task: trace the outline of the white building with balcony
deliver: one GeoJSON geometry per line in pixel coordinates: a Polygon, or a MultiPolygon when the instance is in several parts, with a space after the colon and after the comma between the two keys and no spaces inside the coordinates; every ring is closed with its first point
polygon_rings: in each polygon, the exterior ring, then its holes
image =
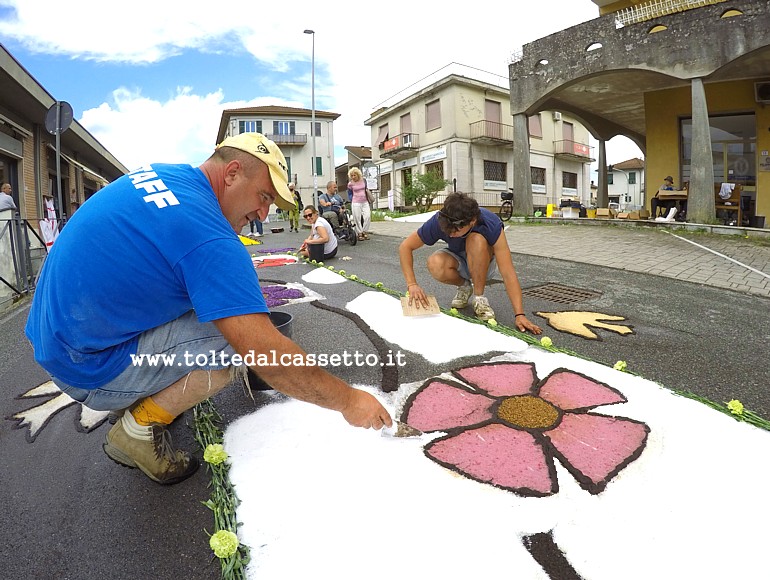
{"type": "Polygon", "coordinates": [[[236,109],[228,109],[223,111],[217,136],[217,144],[227,137],[247,132],[257,132],[262,133],[277,144],[286,157],[291,182],[295,183],[305,204],[313,203],[314,196],[313,169],[315,164],[317,188],[325,193],[327,182],[335,179],[333,122],[341,115],[337,113],[315,110],[315,160],[313,160],[312,110],[280,106],[263,106],[236,109]]]}
{"type": "MultiPolygon", "coordinates": [[[[618,203],[622,211],[630,211],[644,208],[645,196],[645,186],[644,182],[645,164],[643,160],[638,158],[633,158],[607,167],[608,198],[610,203],[618,203]]],[[[664,175],[660,180],[662,185],[664,175]]]]}
{"type": "MultiPolygon", "coordinates": [[[[481,206],[493,208],[500,205],[500,193],[508,190],[513,184],[513,131],[507,78],[465,67],[459,72],[447,72],[444,68],[420,89],[406,96],[402,94],[375,111],[365,123],[371,128],[373,162],[377,169],[379,197],[378,207],[386,207],[389,189],[393,191],[395,207],[404,206],[401,195],[402,187],[413,174],[434,171],[452,183],[445,192],[460,191],[473,194],[481,206]]],[[[530,147],[533,205],[537,209],[544,209],[551,202],[558,207],[562,199],[578,200],[589,206],[591,150],[588,131],[566,113],[545,112],[529,117],[530,147]]],[[[444,196],[440,194],[435,203],[442,203],[444,196]]]]}

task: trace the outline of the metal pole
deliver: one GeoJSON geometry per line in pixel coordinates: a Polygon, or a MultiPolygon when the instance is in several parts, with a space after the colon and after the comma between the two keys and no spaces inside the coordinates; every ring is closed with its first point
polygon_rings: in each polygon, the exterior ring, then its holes
{"type": "Polygon", "coordinates": [[[308,29],[303,32],[306,34],[310,34],[312,38],[311,65],[311,128],[312,152],[313,198],[314,207],[318,208],[317,159],[316,146],[315,113],[314,84],[314,36],[314,31],[308,29]]]}
{"type": "MultiPolygon", "coordinates": [[[[61,135],[61,101],[56,100],[56,136],[55,140],[56,148],[56,164],[57,182],[59,209],[59,220],[63,221],[65,217],[64,214],[64,209],[61,182],[61,170],[60,157],[61,145],[60,141],[61,135]]],[[[59,225],[57,222],[57,229],[59,225]]]]}

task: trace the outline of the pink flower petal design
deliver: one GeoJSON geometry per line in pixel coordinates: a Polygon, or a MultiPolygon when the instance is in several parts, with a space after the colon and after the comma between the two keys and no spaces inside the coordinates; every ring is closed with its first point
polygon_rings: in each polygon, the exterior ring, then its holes
{"type": "Polygon", "coordinates": [[[591,408],[595,406],[627,402],[627,400],[621,393],[604,384],[569,370],[558,369],[546,378],[538,393],[539,396],[565,411],[591,408]]]}
{"type": "Polygon", "coordinates": [[[448,468],[457,471],[473,479],[515,492],[520,495],[541,496],[552,495],[559,490],[553,461],[545,455],[542,444],[535,436],[528,432],[509,428],[500,424],[493,423],[476,429],[465,430],[456,435],[438,439],[425,446],[426,455],[448,468]]]}
{"type": "Polygon", "coordinates": [[[506,397],[531,394],[537,381],[534,364],[530,363],[493,363],[468,367],[457,370],[453,373],[469,384],[476,386],[495,397],[506,397]]]}
{"type": "Polygon", "coordinates": [[[593,494],[600,493],[614,476],[640,455],[646,443],[649,428],[646,424],[620,417],[612,417],[588,413],[565,413],[560,424],[552,430],[545,432],[545,436],[549,439],[561,461],[583,488],[593,494]]]}
{"type": "Polygon", "coordinates": [[[492,416],[490,408],[494,400],[484,395],[472,393],[456,384],[452,384],[439,380],[433,379],[420,388],[406,403],[404,412],[405,420],[410,426],[425,432],[445,430],[452,428],[471,426],[489,420],[492,416]]]}

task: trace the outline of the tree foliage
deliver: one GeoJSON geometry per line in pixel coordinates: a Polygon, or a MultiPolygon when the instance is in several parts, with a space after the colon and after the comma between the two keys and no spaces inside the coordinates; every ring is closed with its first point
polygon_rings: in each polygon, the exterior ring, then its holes
{"type": "Polygon", "coordinates": [[[413,174],[410,181],[403,186],[402,191],[404,200],[406,204],[415,206],[419,212],[424,212],[429,209],[438,193],[444,190],[450,182],[442,178],[435,172],[429,171],[423,174],[413,174]]]}

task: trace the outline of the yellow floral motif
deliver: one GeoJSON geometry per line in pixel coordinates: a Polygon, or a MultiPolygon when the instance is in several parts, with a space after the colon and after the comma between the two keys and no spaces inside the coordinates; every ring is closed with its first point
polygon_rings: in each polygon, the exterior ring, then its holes
{"type": "Polygon", "coordinates": [[[742,415],[744,410],[744,405],[738,400],[733,399],[727,403],[727,407],[732,414],[738,415],[742,415]]]}
{"type": "Polygon", "coordinates": [[[613,367],[614,369],[622,372],[626,371],[627,367],[627,365],[626,361],[625,361],[620,360],[615,363],[613,367]]]}
{"type": "Polygon", "coordinates": [[[210,541],[209,543],[216,556],[222,559],[227,558],[236,553],[239,543],[236,533],[226,530],[219,530],[210,537],[210,541]]]}
{"type": "Polygon", "coordinates": [[[553,344],[552,339],[546,336],[545,336],[540,339],[540,345],[547,348],[552,346],[553,344]]]}
{"type": "Polygon", "coordinates": [[[217,465],[223,463],[228,459],[228,455],[221,444],[209,444],[204,451],[204,459],[208,464],[217,465]]]}

